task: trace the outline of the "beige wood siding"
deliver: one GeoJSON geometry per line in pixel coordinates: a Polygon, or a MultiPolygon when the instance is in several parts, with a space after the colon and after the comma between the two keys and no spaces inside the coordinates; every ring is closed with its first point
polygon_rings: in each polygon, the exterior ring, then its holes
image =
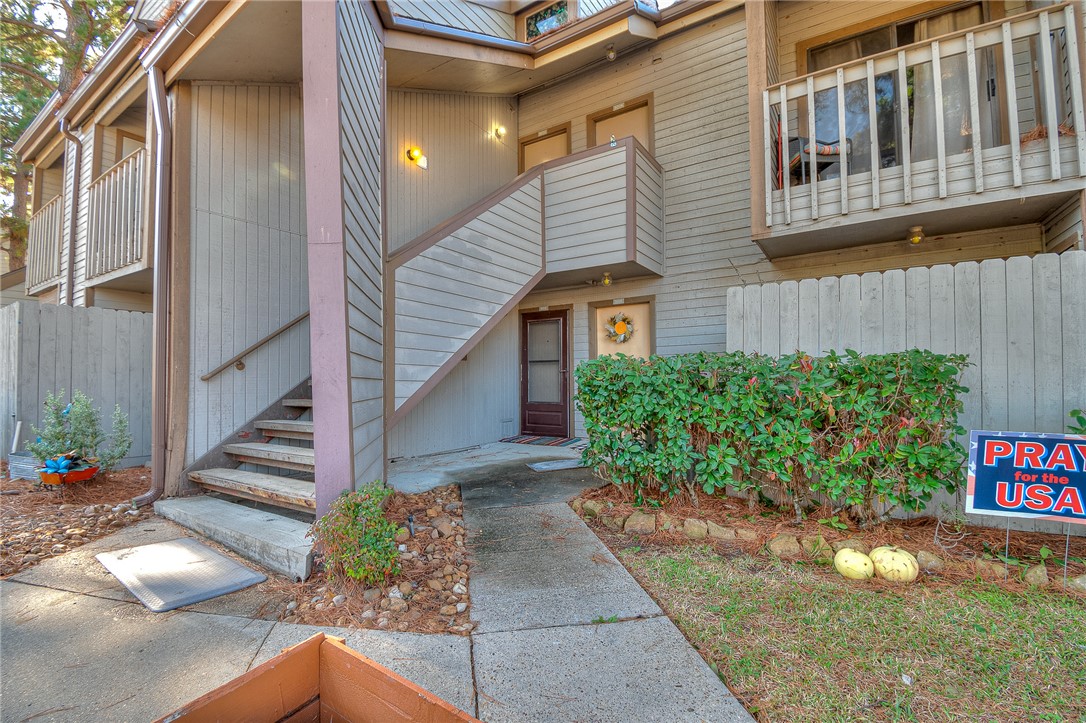
{"type": "Polygon", "coordinates": [[[577,7],[577,12],[578,18],[585,18],[600,12],[620,2],[622,0],[578,0],[577,7]]]}
{"type": "Polygon", "coordinates": [[[136,19],[143,20],[154,23],[161,20],[167,9],[173,4],[173,0],[143,0],[137,6],[134,11],[134,16],[136,19]]]}
{"type": "Polygon", "coordinates": [[[383,477],[385,462],[384,420],[382,195],[381,191],[383,78],[384,63],[381,43],[361,4],[339,2],[337,6],[339,32],[340,138],[346,262],[349,337],[348,341],[354,483],[363,484],[383,477]]]}
{"type": "Polygon", "coordinates": [[[1051,214],[1044,220],[1045,250],[1052,252],[1061,252],[1071,248],[1084,249],[1084,227],[1082,214],[1083,202],[1080,193],[1080,197],[1074,197],[1051,214]]]}
{"type": "Polygon", "coordinates": [[[60,238],[61,250],[61,281],[56,288],[58,300],[65,298],[64,293],[67,284],[66,279],[67,268],[70,261],[68,250],[68,241],[72,220],[72,199],[75,186],[75,154],[77,146],[74,142],[65,139],[64,143],[65,149],[63,173],[63,183],[61,203],[62,209],[61,234],[60,238]]]}
{"type": "Polygon", "coordinates": [[[665,270],[664,223],[664,201],[663,174],[647,159],[638,154],[635,157],[635,193],[636,251],[638,264],[663,276],[665,270]]]}
{"type": "Polygon", "coordinates": [[[388,137],[385,145],[388,161],[387,168],[388,240],[390,251],[398,248],[507,183],[517,175],[517,123],[515,99],[508,97],[434,93],[394,90],[388,93],[388,137]],[[428,169],[424,170],[406,158],[406,149],[418,146],[428,158],[428,169]],[[495,138],[492,131],[501,125],[508,129],[504,139],[495,138]]]}
{"type": "MultiPolygon", "coordinates": [[[[78,182],[78,204],[75,221],[76,231],[74,261],[73,306],[86,306],[86,289],[85,285],[89,196],[89,187],[94,178],[94,165],[92,161],[96,133],[101,131],[93,126],[87,126],[80,135],[83,147],[82,151],[83,155],[78,182]]],[[[67,236],[63,242],[67,245],[67,236]]]]}
{"type": "Polygon", "coordinates": [[[535,178],[437,243],[395,269],[396,387],[396,407],[400,408],[471,340],[539,274],[542,267],[541,182],[535,178]]]}
{"type": "Polygon", "coordinates": [[[304,194],[301,97],[296,85],[231,85],[200,83],[192,87],[191,144],[190,334],[190,407],[187,460],[190,464],[310,374],[308,321],[294,326],[245,358],[245,370],[228,369],[206,382],[199,377],[308,309],[307,258],[304,194]]]}
{"type": "Polygon", "coordinates": [[[58,195],[63,191],[64,179],[63,164],[55,168],[45,169],[39,173],[41,188],[41,192],[40,197],[43,205],[58,195]]]}
{"type": "Polygon", "coordinates": [[[389,458],[411,457],[488,443],[519,432],[519,368],[518,363],[519,313],[513,310],[400,422],[389,433],[389,458]]]}
{"type": "Polygon", "coordinates": [[[101,157],[98,164],[99,168],[99,173],[103,173],[122,159],[120,138],[117,131],[122,131],[140,138],[144,138],[146,131],[146,113],[142,107],[128,108],[107,127],[102,128],[101,157]]]}
{"type": "Polygon", "coordinates": [[[627,185],[626,167],[627,153],[625,147],[616,149],[546,170],[544,176],[546,187],[546,250],[547,272],[551,273],[608,263],[620,263],[626,259],[626,213],[627,185]]]}
{"type": "Polygon", "coordinates": [[[99,287],[93,291],[93,307],[118,310],[137,311],[149,313],[153,312],[153,294],[99,287]]]}
{"type": "Polygon", "coordinates": [[[394,14],[449,27],[493,36],[511,40],[515,40],[515,24],[513,15],[491,8],[469,2],[445,0],[390,0],[389,5],[394,14]]]}

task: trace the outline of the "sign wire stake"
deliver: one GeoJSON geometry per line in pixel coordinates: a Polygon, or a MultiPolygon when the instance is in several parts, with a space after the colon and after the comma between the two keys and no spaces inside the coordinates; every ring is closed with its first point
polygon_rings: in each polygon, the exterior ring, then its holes
{"type": "Polygon", "coordinates": [[[1011,523],[1010,519],[1008,517],[1007,521],[1005,541],[1004,563],[1005,569],[1005,578],[1009,579],[1010,576],[1009,571],[1009,547],[1011,523]]]}
{"type": "Polygon", "coordinates": [[[1070,528],[1070,522],[1065,523],[1065,549],[1063,571],[1063,586],[1066,591],[1067,585],[1067,573],[1069,561],[1070,528]]]}

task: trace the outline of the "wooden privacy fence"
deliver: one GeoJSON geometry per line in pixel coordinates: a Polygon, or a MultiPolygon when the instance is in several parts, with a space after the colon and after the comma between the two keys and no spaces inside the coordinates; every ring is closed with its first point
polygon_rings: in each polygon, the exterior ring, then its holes
{"type": "Polygon", "coordinates": [[[145,464],[150,458],[152,344],[152,315],[147,313],[41,304],[33,301],[20,301],[0,309],[0,427],[3,458],[10,452],[16,422],[22,422],[19,444],[21,450],[32,437],[31,425],[41,425],[42,405],[48,392],[64,390],[68,399],[75,388],[86,393],[102,411],[104,429],[108,432],[113,408],[116,403],[128,414],[133,446],[123,465],[145,464]]]}
{"type": "MultiPolygon", "coordinates": [[[[1060,255],[1050,254],[891,271],[729,288],[727,312],[727,350],[778,356],[799,350],[814,354],[851,349],[864,353],[883,353],[922,347],[938,353],[967,353],[972,364],[962,372],[963,383],[968,389],[960,422],[967,429],[1051,432],[1065,432],[1070,409],[1086,408],[1086,251],[1069,251],[1060,255]]],[[[1014,521],[1016,529],[1063,532],[1063,525],[1014,521]]],[[[1006,520],[980,519],[1002,527],[1006,520]]]]}

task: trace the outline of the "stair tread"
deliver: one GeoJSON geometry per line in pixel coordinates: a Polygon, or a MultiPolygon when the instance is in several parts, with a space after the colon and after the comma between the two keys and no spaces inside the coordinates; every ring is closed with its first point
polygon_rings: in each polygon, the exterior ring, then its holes
{"type": "Polygon", "coordinates": [[[287,398],[282,401],[283,406],[294,407],[313,407],[313,402],[312,398],[287,398]]]}
{"type": "Polygon", "coordinates": [[[311,448],[296,447],[278,444],[266,443],[245,442],[224,445],[222,449],[226,453],[272,461],[284,461],[312,465],[315,459],[315,451],[311,448]]]}
{"type": "Polygon", "coordinates": [[[314,430],[314,423],[310,420],[260,420],[255,423],[256,428],[260,429],[273,430],[295,431],[312,433],[314,430]]]}
{"type": "Polygon", "coordinates": [[[272,512],[254,509],[228,501],[205,496],[158,500],[154,506],[156,513],[230,548],[244,556],[293,579],[304,579],[309,576],[313,542],[306,537],[309,524],[272,512]]]}
{"type": "Polygon", "coordinates": [[[211,468],[190,473],[189,478],[195,482],[210,485],[220,489],[234,490],[255,494],[261,497],[267,497],[272,504],[276,500],[292,501],[296,504],[315,509],[315,490],[314,483],[308,481],[268,474],[237,469],[219,468],[211,468]]]}

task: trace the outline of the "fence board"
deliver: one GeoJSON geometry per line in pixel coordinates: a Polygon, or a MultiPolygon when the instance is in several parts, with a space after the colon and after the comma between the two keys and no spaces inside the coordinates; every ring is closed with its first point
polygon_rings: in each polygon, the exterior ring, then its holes
{"type": "MultiPolygon", "coordinates": [[[[964,409],[959,421],[967,429],[1048,432],[1065,432],[1069,410],[1086,407],[1086,251],[1070,252],[948,265],[799,281],[798,286],[770,285],[740,287],[728,290],[729,303],[744,307],[736,319],[729,313],[729,349],[770,354],[791,352],[789,340],[796,338],[800,349],[819,354],[852,348],[871,353],[920,348],[967,355],[971,363],[961,373],[964,409]],[[776,339],[767,339],[770,331],[780,331],[776,339]]],[[[1062,533],[1063,525],[1036,521],[1013,521],[1013,528],[1062,533]]],[[[977,523],[1005,526],[1006,520],[976,516],[977,523]]],[[[928,510],[938,512],[938,499],[928,510]]]]}
{"type": "Polygon", "coordinates": [[[33,438],[31,428],[42,424],[42,405],[47,393],[64,390],[68,399],[76,388],[87,394],[102,411],[104,427],[109,432],[113,407],[118,403],[128,415],[134,444],[123,465],[145,464],[150,458],[150,407],[151,314],[116,310],[49,305],[30,301],[21,301],[0,310],[0,334],[6,342],[0,372],[0,404],[3,458],[9,454],[16,421],[22,421],[19,448],[33,438]]]}

